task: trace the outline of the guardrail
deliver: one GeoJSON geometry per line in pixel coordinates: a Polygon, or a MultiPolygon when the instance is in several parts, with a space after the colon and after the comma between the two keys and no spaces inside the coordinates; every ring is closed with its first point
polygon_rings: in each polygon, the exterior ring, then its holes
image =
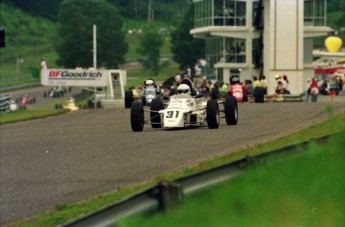
{"type": "Polygon", "coordinates": [[[8,95],[0,97],[0,112],[2,113],[11,111],[10,110],[10,100],[11,96],[8,95]]]}
{"type": "MultiPolygon", "coordinates": [[[[81,226],[85,227],[92,226],[114,226],[121,219],[136,214],[142,214],[163,211],[179,205],[182,201],[182,197],[198,193],[208,189],[211,187],[228,180],[245,172],[245,169],[250,166],[261,164],[269,159],[274,158],[274,161],[281,162],[287,159],[299,157],[307,154],[306,149],[308,142],[305,142],[255,156],[247,156],[241,159],[219,167],[181,178],[171,182],[161,182],[155,186],[140,192],[113,204],[79,218],[63,224],[62,227],[76,227],[81,226]]],[[[326,136],[312,140],[318,143],[325,142],[329,136],[326,136]]]]}

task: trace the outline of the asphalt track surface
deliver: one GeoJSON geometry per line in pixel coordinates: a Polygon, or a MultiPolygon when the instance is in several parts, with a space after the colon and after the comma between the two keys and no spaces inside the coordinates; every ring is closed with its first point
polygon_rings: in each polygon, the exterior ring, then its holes
{"type": "Polygon", "coordinates": [[[120,101],[119,106],[112,109],[90,109],[71,112],[66,114],[43,119],[14,123],[0,126],[1,145],[0,158],[0,224],[4,225],[19,219],[28,218],[40,213],[53,209],[56,205],[80,201],[100,194],[117,190],[132,185],[144,182],[163,174],[196,164],[201,161],[265,141],[277,138],[287,134],[295,132],[328,118],[327,106],[332,105],[335,113],[345,111],[344,102],[290,103],[269,103],[259,104],[251,103],[239,104],[239,123],[235,126],[227,126],[223,118],[218,129],[211,130],[205,127],[176,130],[154,129],[146,124],[143,132],[132,132],[130,125],[130,109],[125,109],[120,101]]]}

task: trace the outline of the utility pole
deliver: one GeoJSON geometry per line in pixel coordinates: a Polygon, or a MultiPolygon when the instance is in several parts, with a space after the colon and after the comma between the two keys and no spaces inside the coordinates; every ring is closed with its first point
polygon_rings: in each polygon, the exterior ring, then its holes
{"type": "MultiPolygon", "coordinates": [[[[95,71],[97,68],[97,43],[96,34],[97,30],[95,29],[97,29],[96,25],[93,25],[93,67],[95,71]]],[[[97,108],[96,97],[96,90],[97,90],[95,86],[94,89],[94,94],[95,98],[94,102],[94,106],[95,110],[97,108]]]]}
{"type": "Polygon", "coordinates": [[[96,69],[97,67],[97,47],[96,32],[97,32],[96,29],[97,29],[96,25],[93,25],[93,68],[96,69]]]}

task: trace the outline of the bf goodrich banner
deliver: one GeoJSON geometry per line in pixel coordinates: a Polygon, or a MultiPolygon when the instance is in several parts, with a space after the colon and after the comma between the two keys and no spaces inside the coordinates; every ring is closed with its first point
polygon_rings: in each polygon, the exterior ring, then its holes
{"type": "Polygon", "coordinates": [[[73,69],[50,69],[46,70],[41,70],[41,84],[45,86],[85,86],[96,87],[107,86],[109,83],[108,70],[85,70],[81,69],[77,70],[73,69]]]}

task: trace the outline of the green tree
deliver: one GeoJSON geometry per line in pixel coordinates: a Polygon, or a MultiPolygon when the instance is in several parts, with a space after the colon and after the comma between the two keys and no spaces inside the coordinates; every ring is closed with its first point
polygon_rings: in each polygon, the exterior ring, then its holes
{"type": "Polygon", "coordinates": [[[176,29],[172,32],[171,37],[171,51],[173,55],[173,59],[179,64],[181,69],[186,65],[193,66],[195,62],[196,62],[198,58],[205,58],[205,41],[201,39],[196,39],[190,34],[190,30],[194,28],[194,17],[191,15],[194,15],[194,8],[193,4],[191,4],[185,14],[182,21],[176,29]]]}
{"type": "Polygon", "coordinates": [[[153,74],[153,76],[157,76],[160,70],[160,50],[164,42],[164,38],[160,35],[159,35],[157,31],[152,28],[150,28],[144,31],[144,32],[139,39],[140,39],[140,45],[137,51],[142,57],[138,59],[143,65],[144,68],[153,74]]]}
{"type": "Polygon", "coordinates": [[[105,0],[66,0],[61,4],[58,16],[58,31],[59,35],[55,46],[59,56],[57,64],[70,68],[74,67],[78,64],[83,67],[89,67],[93,66],[93,25],[97,25],[97,67],[116,68],[121,64],[125,62],[124,56],[128,49],[128,45],[125,41],[126,34],[123,29],[123,21],[117,9],[105,0]]]}

